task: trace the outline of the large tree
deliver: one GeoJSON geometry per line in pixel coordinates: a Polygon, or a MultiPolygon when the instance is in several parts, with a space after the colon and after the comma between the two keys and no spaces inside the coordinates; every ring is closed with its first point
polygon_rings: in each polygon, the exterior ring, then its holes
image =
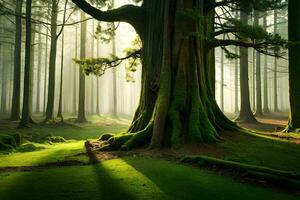
{"type": "Polygon", "coordinates": [[[289,0],[288,10],[289,40],[292,44],[290,45],[289,52],[289,75],[290,97],[290,107],[291,111],[288,124],[287,131],[292,131],[300,128],[300,82],[299,78],[300,74],[300,57],[299,59],[300,51],[300,22],[298,18],[299,14],[298,14],[300,7],[300,1],[296,0],[289,0]]]}
{"type": "MultiPolygon", "coordinates": [[[[266,1],[262,2],[245,1],[218,1],[188,0],[184,1],[174,0],[144,0],[142,6],[126,5],[116,9],[105,11],[98,10],[85,1],[81,0],[73,0],[82,10],[99,20],[108,22],[121,21],[131,24],[140,36],[143,46],[141,51],[142,65],[142,86],[140,102],[131,125],[126,133],[112,136],[102,144],[101,149],[129,149],[137,146],[149,144],[152,149],[164,145],[169,145],[175,148],[179,147],[185,139],[198,142],[214,142],[218,140],[218,130],[222,129],[231,130],[239,129],[235,124],[226,118],[217,105],[214,95],[215,70],[214,63],[214,48],[220,46],[225,47],[231,45],[237,45],[247,47],[254,47],[258,50],[263,51],[266,43],[276,45],[281,42],[273,41],[273,37],[266,33],[261,29],[257,29],[261,32],[259,40],[248,41],[244,40],[219,39],[215,36],[231,33],[243,32],[246,36],[252,35],[252,29],[236,20],[231,19],[227,21],[225,28],[214,31],[214,27],[219,27],[223,24],[215,24],[215,7],[233,4],[239,8],[251,8],[266,5],[266,1]]],[[[83,64],[87,72],[94,68],[94,73],[101,74],[104,64],[95,70],[92,60],[83,64]]],[[[108,65],[107,60],[97,59],[93,61],[101,61],[108,65]]],[[[228,55],[233,55],[226,51],[228,55]]]]}

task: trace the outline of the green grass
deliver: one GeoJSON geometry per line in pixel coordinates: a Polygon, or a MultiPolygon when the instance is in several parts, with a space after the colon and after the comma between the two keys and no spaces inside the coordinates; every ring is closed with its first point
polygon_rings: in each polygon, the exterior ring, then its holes
{"type": "Polygon", "coordinates": [[[0,134],[12,134],[19,133],[22,135],[32,135],[37,134],[41,136],[46,136],[50,134],[57,136],[61,136],[67,139],[82,140],[99,138],[103,133],[117,133],[126,131],[128,127],[128,121],[122,121],[104,117],[94,116],[88,116],[88,123],[79,124],[72,121],[74,120],[70,118],[66,118],[67,123],[63,124],[39,124],[35,125],[30,128],[20,129],[16,129],[17,123],[12,126],[0,126],[0,134]]]}
{"type": "Polygon", "coordinates": [[[84,141],[74,141],[73,142],[54,144],[52,145],[38,144],[35,145],[43,147],[46,149],[30,152],[22,153],[0,154],[0,167],[25,166],[33,166],[40,165],[53,162],[61,161],[65,160],[82,159],[82,157],[78,157],[74,155],[85,152],[84,145],[84,141]]]}
{"type": "Polygon", "coordinates": [[[286,200],[299,199],[291,195],[265,188],[259,188],[248,184],[237,182],[226,176],[219,176],[200,170],[168,162],[146,158],[125,158],[106,161],[96,165],[72,167],[68,167],[27,172],[4,174],[0,174],[0,199],[11,200],[15,200],[19,199],[26,200],[68,200],[78,200],[95,199],[99,200],[114,199],[149,199],[153,200],[168,199],[176,200],[182,199],[229,200],[235,199],[252,200],[265,200],[269,199],[276,200],[286,200]]]}
{"type": "MultiPolygon", "coordinates": [[[[221,145],[227,153],[223,159],[234,161],[250,164],[265,166],[272,168],[284,170],[293,171],[300,173],[300,162],[299,158],[300,152],[300,145],[278,140],[279,139],[271,139],[267,138],[248,135],[239,134],[239,136],[233,140],[228,140],[228,139],[221,143],[221,145]]],[[[238,134],[236,133],[230,133],[233,134],[238,134]]]]}

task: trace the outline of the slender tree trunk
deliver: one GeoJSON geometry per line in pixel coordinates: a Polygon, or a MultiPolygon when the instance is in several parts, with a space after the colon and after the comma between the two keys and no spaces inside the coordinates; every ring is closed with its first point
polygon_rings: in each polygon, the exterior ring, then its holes
{"type": "Polygon", "coordinates": [[[48,69],[47,71],[48,67],[48,35],[49,37],[48,32],[48,28],[46,34],[45,38],[46,38],[45,44],[46,42],[45,49],[45,59],[44,63],[45,61],[44,72],[44,80],[43,91],[44,89],[43,98],[43,114],[45,117],[46,111],[47,95],[47,79],[48,69]]]}
{"type": "MultiPolygon", "coordinates": [[[[113,99],[112,116],[114,117],[118,117],[118,113],[117,98],[117,69],[115,68],[112,69],[113,77],[113,81],[112,79],[113,83],[112,82],[113,86],[113,99]]],[[[116,43],[115,36],[113,36],[112,41],[112,55],[116,55],[116,43]]],[[[113,25],[113,29],[115,29],[115,25],[113,25]]]]}
{"type": "MultiPolygon", "coordinates": [[[[73,92],[74,96],[73,97],[74,101],[73,99],[73,113],[76,114],[77,112],[77,72],[78,70],[76,69],[77,67],[75,63],[74,70],[74,77],[73,90],[74,88],[73,92]]],[[[76,24],[75,29],[75,59],[79,58],[78,57],[78,27],[76,24]]]]}
{"type": "Polygon", "coordinates": [[[299,44],[300,40],[300,24],[299,17],[300,1],[296,0],[289,0],[288,10],[289,24],[289,41],[295,43],[289,47],[289,76],[290,98],[290,111],[291,109],[288,125],[286,131],[294,131],[300,128],[300,78],[299,80],[300,74],[300,46],[299,44]]]}
{"type": "Polygon", "coordinates": [[[59,99],[58,110],[57,117],[62,119],[60,120],[63,121],[62,109],[63,93],[63,78],[64,62],[64,32],[62,32],[62,39],[61,43],[62,41],[61,48],[61,67],[60,82],[59,99]]]}
{"type": "MultiPolygon", "coordinates": [[[[43,106],[43,116],[46,116],[46,112],[47,96],[47,78],[49,62],[48,57],[48,43],[49,31],[47,26],[46,30],[46,34],[45,39],[46,37],[45,43],[46,41],[45,50],[45,59],[44,63],[45,61],[44,78],[44,88],[42,89],[44,89],[43,106]]],[[[49,2],[47,3],[48,9],[48,10],[47,14],[50,15],[50,4],[49,2]]],[[[49,21],[47,17],[47,22],[49,21]]]]}
{"type": "Polygon", "coordinates": [[[57,17],[58,7],[57,0],[52,0],[51,15],[51,43],[50,50],[49,65],[48,86],[47,109],[46,107],[46,121],[52,120],[54,117],[53,112],[54,108],[55,90],[55,86],[56,68],[56,64],[57,44],[57,17]]]}
{"type": "Polygon", "coordinates": [[[23,0],[18,0],[16,1],[16,5],[15,14],[16,14],[15,19],[15,25],[16,29],[15,36],[15,42],[14,63],[14,69],[13,90],[13,94],[12,101],[11,114],[10,119],[13,120],[19,120],[20,118],[20,104],[21,84],[21,55],[22,35],[22,18],[21,20],[22,6],[23,0]]]}
{"type": "Polygon", "coordinates": [[[255,83],[256,77],[256,53],[254,49],[252,49],[252,109],[254,113],[256,106],[256,81],[255,83]]]}
{"type": "MultiPolygon", "coordinates": [[[[264,86],[263,91],[264,95],[264,99],[263,104],[264,102],[263,110],[264,114],[269,114],[270,112],[269,108],[269,104],[268,87],[268,56],[265,55],[264,58],[264,73],[263,71],[264,77],[263,76],[264,82],[264,86]]],[[[266,31],[267,27],[267,13],[264,14],[263,22],[263,26],[266,31]]]]}
{"type": "MultiPolygon", "coordinates": [[[[100,79],[101,78],[97,77],[97,86],[96,90],[97,88],[96,97],[96,111],[97,115],[100,115],[101,114],[100,109],[100,104],[99,106],[100,100],[100,90],[99,92],[100,88],[100,79]]],[[[100,49],[98,48],[100,48],[99,44],[100,44],[99,38],[97,38],[97,58],[101,57],[100,56],[100,51],[99,53],[100,49]]]]}
{"type": "Polygon", "coordinates": [[[42,59],[42,45],[41,30],[41,26],[39,26],[39,32],[40,32],[38,36],[38,64],[37,69],[38,67],[37,76],[37,85],[36,108],[36,112],[40,112],[40,98],[41,82],[42,72],[41,74],[42,65],[41,67],[42,59]]]}
{"type": "Polygon", "coordinates": [[[222,48],[221,51],[221,71],[220,86],[220,108],[224,113],[224,53],[222,48]]]}
{"type": "MultiPolygon", "coordinates": [[[[261,116],[263,115],[262,110],[262,98],[261,93],[262,95],[261,88],[261,57],[259,52],[257,50],[256,53],[256,111],[255,116],[261,116]]],[[[254,24],[255,26],[259,26],[259,13],[258,11],[254,11],[254,24]]]]}
{"type": "MultiPolygon", "coordinates": [[[[274,71],[273,75],[274,77],[273,82],[274,80],[273,88],[274,92],[273,96],[274,94],[274,112],[278,112],[279,111],[278,106],[278,92],[277,88],[278,90],[277,81],[277,68],[278,62],[277,64],[277,59],[275,56],[274,61],[274,71]]],[[[274,34],[277,34],[277,16],[278,14],[276,8],[274,11],[274,34]]]]}
{"type": "Polygon", "coordinates": [[[31,104],[30,98],[31,94],[30,95],[31,88],[30,90],[31,85],[30,82],[32,77],[30,72],[31,70],[31,59],[31,33],[32,29],[31,24],[31,5],[32,1],[31,0],[27,0],[26,3],[26,34],[25,55],[25,61],[24,82],[24,91],[23,100],[22,117],[20,122],[19,127],[23,127],[27,126],[30,122],[30,118],[31,104]]]}
{"type": "MultiPolygon", "coordinates": [[[[79,100],[78,115],[78,119],[77,117],[78,122],[82,123],[88,121],[86,120],[85,111],[85,77],[84,73],[80,67],[79,72],[79,100]]],[[[80,59],[84,59],[86,56],[86,44],[87,28],[87,24],[85,20],[86,18],[85,13],[81,11],[80,16],[81,16],[80,19],[82,21],[81,26],[81,30],[80,39],[81,37],[80,44],[80,59]]]]}
{"type": "Polygon", "coordinates": [[[35,59],[35,47],[36,25],[34,24],[32,24],[32,28],[31,35],[32,39],[31,40],[31,48],[30,71],[30,87],[29,98],[31,106],[30,107],[30,122],[34,122],[31,115],[33,111],[33,95],[34,77],[35,59]]]}
{"type": "Polygon", "coordinates": [[[1,76],[2,74],[1,93],[1,106],[0,113],[4,114],[6,113],[7,105],[7,84],[8,74],[6,58],[7,55],[6,48],[3,48],[7,46],[6,45],[2,45],[2,60],[0,62],[2,62],[2,69],[1,76]]]}
{"type": "MultiPolygon", "coordinates": [[[[236,59],[235,62],[235,80],[234,78],[235,84],[235,112],[234,110],[235,114],[238,114],[239,112],[239,105],[238,107],[239,103],[238,101],[239,97],[239,93],[238,89],[240,88],[238,86],[239,82],[239,78],[238,80],[239,75],[238,68],[239,70],[238,63],[238,59],[236,59]]],[[[238,52],[238,47],[235,47],[235,53],[237,56],[238,52]]]]}
{"type": "MultiPolygon", "coordinates": [[[[250,102],[249,87],[249,76],[248,71],[249,67],[248,62],[248,49],[243,47],[240,47],[240,96],[241,101],[240,114],[237,120],[238,121],[244,123],[252,123],[256,122],[256,120],[251,110],[250,102]]],[[[241,20],[244,24],[248,22],[248,15],[243,12],[241,12],[241,20]]]]}
{"type": "MultiPolygon", "coordinates": [[[[95,107],[94,94],[94,76],[92,75],[90,79],[91,83],[91,87],[90,100],[91,110],[91,114],[95,114],[95,109],[94,111],[95,107]]],[[[91,57],[94,58],[94,41],[95,43],[94,38],[95,31],[94,24],[94,20],[92,20],[92,33],[91,37],[92,35],[91,42],[91,57]]]]}

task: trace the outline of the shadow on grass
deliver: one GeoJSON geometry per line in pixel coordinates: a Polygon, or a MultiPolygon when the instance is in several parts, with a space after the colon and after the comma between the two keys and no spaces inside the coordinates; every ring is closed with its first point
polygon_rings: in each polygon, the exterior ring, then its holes
{"type": "Polygon", "coordinates": [[[226,200],[237,199],[250,200],[257,199],[268,200],[266,199],[279,200],[299,199],[297,197],[268,188],[262,188],[235,180],[226,176],[222,176],[210,173],[209,172],[181,165],[171,163],[166,161],[162,161],[145,158],[138,159],[127,158],[123,160],[148,178],[155,184],[167,195],[171,197],[171,199],[176,199],[180,200],[182,199],[197,200],[201,199],[210,200],[222,199],[226,200]]]}

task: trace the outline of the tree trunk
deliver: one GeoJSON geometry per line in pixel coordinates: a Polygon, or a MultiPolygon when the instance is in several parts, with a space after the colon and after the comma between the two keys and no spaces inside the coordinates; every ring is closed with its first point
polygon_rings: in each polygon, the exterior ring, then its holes
{"type": "MultiPolygon", "coordinates": [[[[76,69],[77,67],[75,63],[74,70],[74,74],[73,91],[73,113],[76,114],[77,112],[77,72],[78,70],[76,69]]],[[[78,27],[79,26],[75,25],[75,59],[79,58],[78,57],[78,27]]]]}
{"type": "Polygon", "coordinates": [[[146,21],[145,26],[140,27],[141,23],[133,23],[142,40],[143,45],[142,54],[142,84],[140,102],[131,125],[127,133],[113,136],[101,147],[102,150],[113,149],[130,149],[139,146],[148,145],[152,148],[160,147],[166,145],[176,148],[187,141],[192,142],[216,142],[218,138],[217,130],[223,129],[230,130],[238,130],[237,126],[232,122],[226,118],[217,105],[214,95],[215,70],[213,49],[206,45],[207,38],[212,37],[214,12],[204,13],[204,1],[200,0],[190,0],[182,1],[167,0],[163,1],[159,0],[145,0],[142,8],[144,16],[138,19],[146,21]],[[177,19],[182,8],[195,9],[204,16],[205,20],[177,19]],[[194,36],[189,33],[196,32],[203,37],[194,36]]]}
{"type": "MultiPolygon", "coordinates": [[[[96,95],[96,113],[97,115],[101,115],[100,108],[100,98],[99,100],[100,96],[100,77],[97,77],[96,81],[97,81],[96,85],[97,83],[96,90],[97,90],[96,95]]],[[[97,39],[97,58],[101,57],[100,56],[100,42],[98,37],[97,39]]]]}
{"type": "MultiPolygon", "coordinates": [[[[273,93],[274,97],[274,112],[278,112],[279,111],[278,106],[278,93],[277,88],[278,90],[277,81],[277,68],[278,66],[277,59],[275,56],[274,61],[274,70],[273,74],[274,78],[273,80],[274,82],[273,87],[274,95],[273,93]]],[[[278,15],[276,8],[274,11],[274,34],[277,34],[277,17],[278,19],[277,15],[278,15]]]]}
{"type": "MultiPolygon", "coordinates": [[[[259,52],[257,50],[256,52],[256,87],[256,109],[255,116],[261,116],[263,115],[262,110],[262,104],[261,87],[261,57],[259,52]]],[[[259,13],[258,11],[254,11],[254,26],[259,26],[259,13]]]]}
{"type": "Polygon", "coordinates": [[[2,65],[1,80],[1,105],[0,112],[1,114],[5,114],[6,113],[7,105],[7,84],[8,74],[6,58],[7,58],[6,52],[7,48],[6,45],[2,45],[2,52],[1,50],[2,56],[2,60],[0,61],[2,65]]]}
{"type": "MultiPolygon", "coordinates": [[[[114,68],[112,69],[113,81],[112,79],[113,94],[113,99],[112,112],[112,116],[116,118],[118,117],[118,113],[117,109],[118,111],[117,102],[117,70],[118,69],[114,68]]],[[[116,56],[116,43],[115,36],[113,36],[112,41],[112,55],[116,56]]],[[[115,29],[115,25],[113,23],[113,29],[115,29]]]]}
{"type": "Polygon", "coordinates": [[[58,7],[57,0],[52,0],[51,15],[51,39],[50,50],[49,65],[48,86],[47,109],[46,107],[46,117],[45,121],[48,121],[53,119],[54,117],[53,112],[54,108],[55,90],[56,67],[56,63],[57,45],[57,17],[58,7]]]}
{"type": "Polygon", "coordinates": [[[41,25],[39,25],[39,29],[38,42],[38,61],[37,70],[38,68],[37,75],[37,83],[36,88],[37,86],[36,101],[36,112],[40,113],[40,96],[41,84],[42,70],[41,62],[42,64],[42,44],[41,29],[41,25]]]}
{"type": "Polygon", "coordinates": [[[289,51],[289,76],[290,98],[290,109],[291,109],[288,126],[286,130],[289,131],[293,131],[300,128],[300,78],[299,80],[300,74],[300,57],[299,59],[300,51],[300,47],[299,43],[300,39],[300,24],[299,17],[300,1],[296,0],[289,0],[288,10],[289,20],[289,41],[295,44],[290,46],[289,51]]]}
{"type": "Polygon", "coordinates": [[[29,125],[30,119],[31,103],[30,99],[31,93],[30,95],[31,87],[30,89],[31,85],[30,82],[32,77],[30,71],[32,66],[30,66],[31,64],[31,33],[32,29],[31,24],[31,5],[32,1],[31,0],[27,0],[26,3],[26,34],[25,55],[25,60],[24,81],[24,91],[23,100],[22,117],[20,122],[19,127],[24,127],[29,125]]]}
{"type": "MultiPolygon", "coordinates": [[[[240,92],[241,102],[240,113],[238,118],[237,121],[244,123],[252,123],[256,122],[256,120],[251,110],[250,102],[249,87],[249,79],[248,68],[249,70],[248,61],[248,49],[244,47],[240,47],[240,92]]],[[[248,15],[243,12],[241,12],[241,20],[244,24],[248,22],[248,15]]]]}
{"type": "MultiPolygon", "coordinates": [[[[264,57],[264,87],[263,91],[264,95],[264,102],[263,111],[265,114],[269,114],[270,112],[269,108],[269,104],[268,87],[268,57],[266,54],[264,57]]],[[[267,27],[267,13],[265,13],[265,15],[263,19],[263,26],[266,31],[267,27]]]]}
{"type": "MultiPolygon", "coordinates": [[[[86,122],[85,109],[85,77],[84,73],[80,67],[79,69],[79,101],[78,114],[77,121],[81,123],[86,122]]],[[[81,12],[80,15],[80,20],[84,22],[81,23],[81,28],[80,39],[81,37],[80,44],[80,59],[84,59],[86,56],[86,43],[87,29],[87,25],[86,20],[85,22],[86,17],[84,12],[81,12]]]]}
{"type": "MultiPolygon", "coordinates": [[[[235,62],[235,80],[234,78],[235,86],[235,108],[234,112],[235,114],[239,114],[239,100],[238,102],[239,98],[237,97],[239,97],[239,93],[238,89],[240,88],[238,86],[239,82],[239,78],[238,80],[239,74],[238,70],[239,68],[238,63],[238,59],[236,59],[235,62]]],[[[238,47],[235,47],[235,53],[237,56],[238,52],[238,47]]]]}
{"type": "Polygon", "coordinates": [[[60,82],[59,99],[58,110],[57,117],[62,119],[60,120],[63,121],[62,108],[62,103],[63,99],[62,95],[63,91],[63,78],[64,62],[64,32],[62,32],[61,54],[61,65],[60,82]]]}
{"type": "Polygon", "coordinates": [[[220,108],[224,113],[224,52],[222,48],[221,51],[221,71],[220,86],[220,108]]]}
{"type": "Polygon", "coordinates": [[[14,63],[14,68],[13,89],[13,94],[12,101],[11,114],[10,119],[13,120],[19,120],[20,118],[20,103],[21,83],[21,55],[22,35],[22,18],[21,20],[22,6],[23,0],[18,0],[16,1],[16,5],[15,14],[16,14],[15,19],[15,25],[16,29],[15,36],[15,42],[14,63]]]}

